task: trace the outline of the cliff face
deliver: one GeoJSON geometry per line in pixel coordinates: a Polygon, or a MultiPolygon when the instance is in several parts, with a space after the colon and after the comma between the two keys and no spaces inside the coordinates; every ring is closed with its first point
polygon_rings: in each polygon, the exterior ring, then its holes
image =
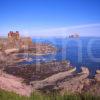
{"type": "Polygon", "coordinates": [[[8,37],[3,38],[2,36],[0,39],[0,49],[3,50],[14,48],[20,48],[18,49],[22,48],[25,48],[32,44],[32,39],[29,37],[21,37],[19,32],[17,31],[15,32],[11,31],[8,33],[8,37]]]}
{"type": "Polygon", "coordinates": [[[20,39],[12,41],[8,40],[8,44],[9,48],[19,48],[19,49],[23,48],[27,48],[30,47],[28,46],[32,44],[32,39],[29,37],[21,37],[20,39]]]}
{"type": "Polygon", "coordinates": [[[31,38],[29,37],[21,37],[19,32],[17,31],[15,32],[11,31],[8,33],[8,37],[2,38],[1,36],[0,41],[0,51],[4,51],[6,53],[7,51],[7,54],[10,54],[14,52],[15,53],[29,53],[33,55],[44,55],[54,53],[56,52],[56,48],[53,46],[49,44],[39,43],[33,43],[31,38]],[[17,51],[19,52],[16,52],[17,51]]]}
{"type": "Polygon", "coordinates": [[[24,48],[32,44],[32,39],[28,37],[23,37],[25,38],[21,38],[17,40],[14,39],[14,40],[6,38],[0,38],[0,49],[5,50],[5,49],[18,48],[24,48]]]}
{"type": "Polygon", "coordinates": [[[18,39],[19,38],[15,39],[15,35],[14,37],[4,38],[0,38],[0,51],[4,51],[10,49],[8,50],[13,49],[19,49],[19,52],[22,53],[33,53],[33,55],[42,55],[54,53],[56,52],[56,48],[53,46],[49,44],[39,43],[33,43],[31,38],[29,37],[21,37],[18,39]]]}
{"type": "MultiPolygon", "coordinates": [[[[12,92],[12,91],[15,92],[17,94],[25,96],[30,96],[30,95],[32,92],[32,90],[30,86],[26,86],[28,85],[22,83],[22,79],[20,78],[15,77],[7,74],[6,73],[2,73],[0,76],[0,89],[7,90],[5,91],[12,92]]],[[[0,98],[0,100],[1,100],[1,99],[0,98]]]]}

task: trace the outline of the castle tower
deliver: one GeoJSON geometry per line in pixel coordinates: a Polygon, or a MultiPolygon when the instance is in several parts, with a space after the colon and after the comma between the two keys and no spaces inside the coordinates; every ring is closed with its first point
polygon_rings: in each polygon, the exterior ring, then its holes
{"type": "Polygon", "coordinates": [[[16,31],[16,39],[18,40],[20,38],[19,33],[19,31],[16,31]]]}
{"type": "Polygon", "coordinates": [[[20,36],[19,35],[19,31],[14,32],[12,31],[11,30],[8,34],[8,39],[11,41],[19,40],[20,36]]]}

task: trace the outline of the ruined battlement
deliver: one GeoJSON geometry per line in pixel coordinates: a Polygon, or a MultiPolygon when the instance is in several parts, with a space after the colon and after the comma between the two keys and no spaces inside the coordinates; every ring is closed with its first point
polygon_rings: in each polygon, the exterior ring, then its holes
{"type": "Polygon", "coordinates": [[[14,31],[10,31],[8,34],[8,39],[11,41],[15,40],[19,40],[20,38],[20,36],[19,31],[13,32],[14,31]]]}

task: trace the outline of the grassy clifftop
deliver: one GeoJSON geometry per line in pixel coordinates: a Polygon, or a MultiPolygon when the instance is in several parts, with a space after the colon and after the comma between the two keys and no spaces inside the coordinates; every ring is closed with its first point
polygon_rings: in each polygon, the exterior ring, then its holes
{"type": "Polygon", "coordinates": [[[100,97],[96,97],[89,94],[80,95],[66,94],[62,96],[58,94],[46,95],[38,93],[34,93],[29,97],[20,96],[14,93],[3,91],[5,90],[0,90],[0,100],[100,100],[100,97]]]}

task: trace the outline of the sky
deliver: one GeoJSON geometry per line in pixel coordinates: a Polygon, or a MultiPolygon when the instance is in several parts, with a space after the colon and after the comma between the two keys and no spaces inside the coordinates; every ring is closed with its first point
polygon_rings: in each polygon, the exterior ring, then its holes
{"type": "Polygon", "coordinates": [[[100,36],[100,0],[0,0],[0,35],[5,36],[10,31],[20,31],[21,34],[27,36],[35,37],[36,36],[45,37],[43,36],[49,37],[54,36],[59,37],[64,36],[68,36],[69,34],[78,33],[82,36],[100,36]]]}

